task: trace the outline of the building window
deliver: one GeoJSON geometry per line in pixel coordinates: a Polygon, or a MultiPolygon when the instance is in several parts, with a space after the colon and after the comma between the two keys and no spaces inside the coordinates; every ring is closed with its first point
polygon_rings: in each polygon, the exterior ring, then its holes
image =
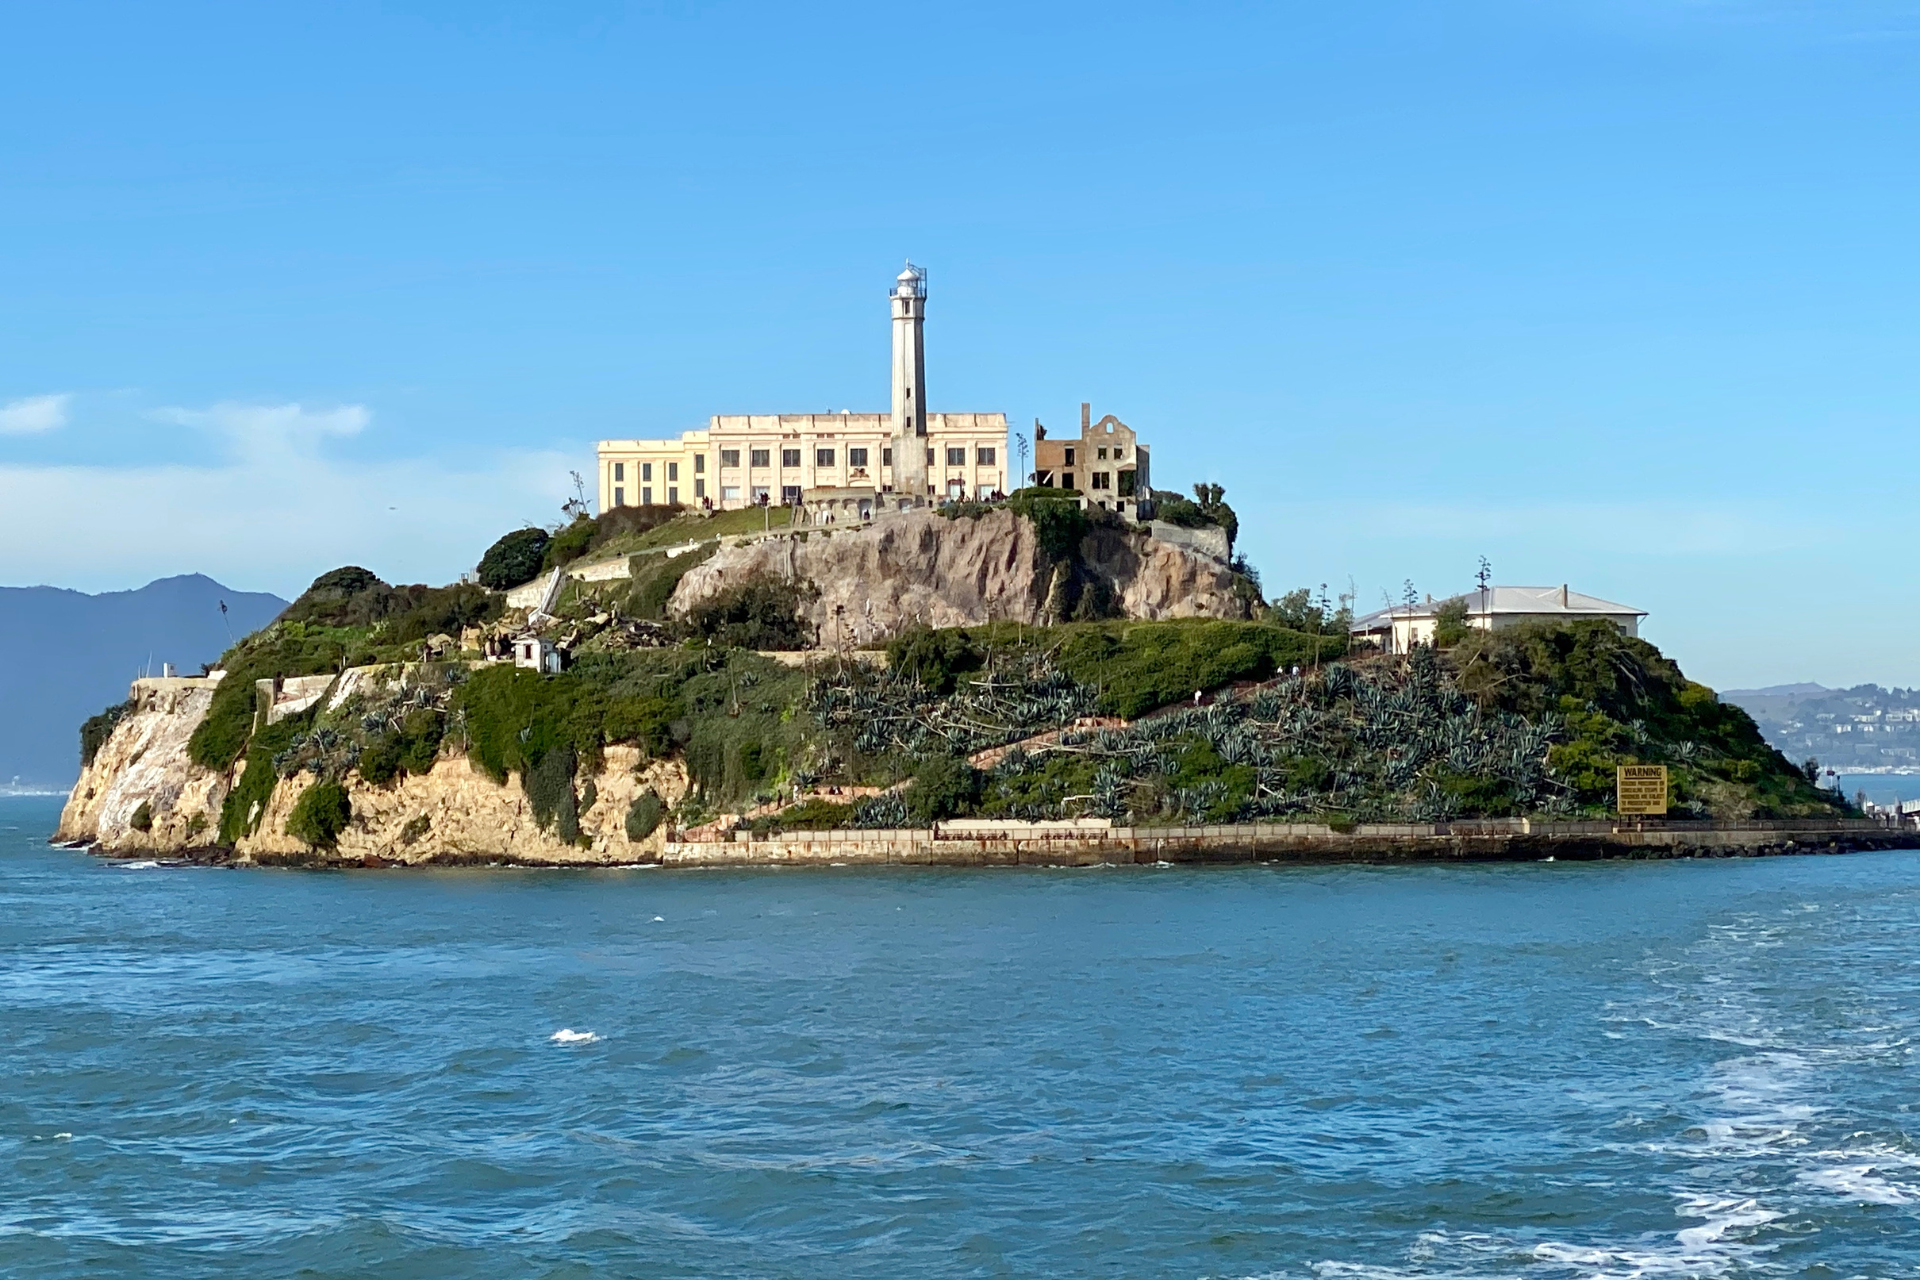
{"type": "Polygon", "coordinates": [[[848,447],[847,458],[849,467],[858,468],[864,468],[868,466],[869,451],[865,448],[848,447]]]}
{"type": "Polygon", "coordinates": [[[666,479],[669,481],[676,481],[679,477],[679,469],[677,461],[666,463],[666,479]]]}
{"type": "Polygon", "coordinates": [[[613,493],[613,502],[616,507],[624,505],[624,489],[620,487],[615,487],[613,493]]]}
{"type": "Polygon", "coordinates": [[[1097,456],[1098,460],[1107,460],[1108,456],[1108,449],[1104,446],[1097,448],[1097,456]]]}
{"type": "Polygon", "coordinates": [[[739,501],[741,491],[739,486],[730,486],[722,485],[720,492],[722,503],[739,501]]]}
{"type": "Polygon", "coordinates": [[[652,505],[653,500],[651,487],[643,487],[641,491],[642,496],[641,500],[643,505],[652,505]]]}
{"type": "MultiPolygon", "coordinates": [[[[678,504],[679,500],[677,486],[669,486],[667,490],[667,502],[671,505],[678,504]]],[[[675,464],[669,464],[670,467],[675,464]]]]}
{"type": "Polygon", "coordinates": [[[693,496],[697,499],[701,499],[705,497],[706,492],[704,479],[696,478],[693,483],[694,485],[694,492],[693,496]]]}
{"type": "Polygon", "coordinates": [[[781,467],[799,467],[801,463],[801,450],[797,448],[782,448],[781,453],[781,467]]]}
{"type": "Polygon", "coordinates": [[[882,465],[890,468],[893,463],[893,450],[889,447],[882,450],[882,465]]]}
{"type": "Polygon", "coordinates": [[[1075,449],[1067,446],[1064,450],[1064,455],[1063,465],[1067,466],[1071,466],[1075,464],[1075,449]]]}
{"type": "Polygon", "coordinates": [[[720,454],[720,466],[725,467],[732,467],[737,468],[740,464],[740,451],[736,449],[721,449],[720,454]]]}
{"type": "Polygon", "coordinates": [[[750,450],[750,466],[761,468],[770,466],[770,449],[758,448],[750,450]]]}
{"type": "Polygon", "coordinates": [[[997,450],[992,447],[978,447],[976,451],[976,465],[983,466],[991,466],[996,464],[997,458],[997,450]]]}
{"type": "Polygon", "coordinates": [[[704,474],[705,470],[705,462],[706,458],[704,454],[696,454],[693,460],[694,466],[694,473],[697,475],[704,474]]]}
{"type": "Polygon", "coordinates": [[[948,483],[948,496],[950,500],[959,501],[964,500],[966,495],[966,486],[964,481],[954,480],[948,483]]]}
{"type": "Polygon", "coordinates": [[[965,466],[966,462],[966,449],[962,447],[949,447],[946,451],[946,461],[948,466],[953,467],[965,466]]]}
{"type": "Polygon", "coordinates": [[[1069,489],[1074,489],[1074,474],[1071,472],[1064,472],[1062,476],[1062,488],[1069,489]]]}
{"type": "Polygon", "coordinates": [[[815,467],[833,467],[835,458],[835,450],[831,448],[815,448],[815,467]]]}
{"type": "Polygon", "coordinates": [[[1121,497],[1133,497],[1136,492],[1136,484],[1137,472],[1133,470],[1124,470],[1119,473],[1119,482],[1118,491],[1121,497]]]}
{"type": "Polygon", "coordinates": [[[935,450],[930,447],[926,449],[926,463],[930,466],[934,465],[936,460],[935,450]]]}
{"type": "Polygon", "coordinates": [[[1052,472],[1048,471],[1037,472],[1036,479],[1036,484],[1041,487],[1053,487],[1054,484],[1052,472]]]}
{"type": "Polygon", "coordinates": [[[624,463],[616,461],[613,465],[613,480],[616,482],[624,482],[624,463]]]}
{"type": "Polygon", "coordinates": [[[1111,490],[1111,472],[1094,472],[1092,476],[1092,488],[1096,490],[1111,490]]]}
{"type": "Polygon", "coordinates": [[[644,481],[650,481],[653,477],[653,469],[651,463],[641,463],[641,479],[644,481]]]}
{"type": "Polygon", "coordinates": [[[751,487],[751,500],[757,505],[766,503],[769,497],[769,490],[767,486],[756,485],[751,487]]]}
{"type": "Polygon", "coordinates": [[[784,485],[782,489],[782,502],[787,505],[791,505],[800,501],[801,495],[801,487],[797,485],[784,485]]]}

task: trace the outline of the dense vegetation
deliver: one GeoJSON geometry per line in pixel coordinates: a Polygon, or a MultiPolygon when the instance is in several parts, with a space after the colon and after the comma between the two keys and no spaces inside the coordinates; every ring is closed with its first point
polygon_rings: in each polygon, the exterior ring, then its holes
{"type": "Polygon", "coordinates": [[[1612,796],[1617,764],[1656,763],[1668,765],[1676,803],[1689,812],[1730,812],[1744,807],[1759,816],[1827,812],[1838,803],[1765,742],[1751,717],[1704,686],[1687,680],[1677,665],[1644,640],[1624,635],[1603,621],[1558,626],[1536,625],[1493,632],[1470,631],[1448,655],[1460,688],[1485,706],[1564,726],[1549,754],[1552,770],[1569,786],[1581,806],[1602,807],[1612,796]]]}
{"type": "Polygon", "coordinates": [[[435,588],[422,585],[390,586],[365,569],[350,566],[323,574],[270,626],[240,642],[221,659],[227,674],[215,691],[209,712],[188,744],[190,757],[205,768],[226,769],[242,755],[258,716],[256,684],[260,679],[324,674],[376,663],[418,661],[431,638],[442,635],[457,640],[463,630],[493,621],[504,610],[501,598],[469,583],[435,588]]]}
{"type": "Polygon", "coordinates": [[[313,849],[330,850],[337,846],[339,836],[345,829],[352,817],[349,795],[337,780],[322,779],[308,786],[295,803],[286,825],[287,833],[313,849]]]}
{"type": "Polygon", "coordinates": [[[83,722],[80,732],[82,766],[90,766],[120,721],[133,710],[135,703],[130,699],[113,705],[83,722]]]}
{"type": "Polygon", "coordinates": [[[477,567],[477,576],[481,585],[491,590],[505,591],[530,581],[541,572],[551,537],[544,529],[529,527],[504,534],[484,553],[477,567]]]}
{"type": "MultiPolygon", "coordinates": [[[[1297,816],[1333,822],[1607,812],[1619,763],[1668,764],[1677,815],[1759,816],[1833,813],[1838,803],[1765,744],[1750,718],[1691,681],[1650,645],[1598,623],[1477,632],[1456,609],[1443,614],[1439,645],[1400,659],[1347,654],[1351,600],[1298,589],[1257,610],[1255,621],[1113,619],[1086,550],[1115,516],[1079,510],[1075,495],[1036,488],[1006,501],[1035,526],[1046,563],[1050,626],[996,625],[905,633],[888,644],[886,666],[843,660],[798,670],[756,653],[813,646],[805,590],[772,579],[739,583],[673,621],[664,612],[676,584],[714,545],[665,556],[713,525],[670,508],[627,508],[547,533],[516,530],[491,547],[480,576],[504,583],[589,554],[632,556],[630,579],[572,586],[556,608],[574,626],[622,620],[607,636],[575,647],[572,668],[558,675],[459,660],[446,650],[502,614],[500,594],[477,585],[391,586],[357,565],[325,573],[271,626],[235,646],[189,754],[210,769],[246,762],[222,810],[217,838],[228,844],[258,828],[277,780],[307,778],[288,831],[315,848],[332,848],[352,814],[343,782],[391,785],[457,751],[499,783],[517,777],[539,825],[563,840],[579,840],[609,744],[632,744],[644,759],[681,758],[692,790],[676,807],[644,791],[623,816],[631,839],[759,804],[775,810],[753,824],[763,830],[918,824],[964,815],[1210,823],[1297,816]],[[318,706],[268,727],[256,704],[255,681],[402,662],[383,679],[335,686],[318,706]],[[861,800],[815,795],[778,807],[821,786],[882,790],[861,800]]],[[[1194,502],[1166,500],[1180,521],[1235,528],[1218,486],[1196,486],[1194,502]]],[[[82,756],[90,762],[128,707],[122,704],[82,726],[82,756]]],[[[946,515],[982,515],[989,506],[957,503],[946,515]]]]}

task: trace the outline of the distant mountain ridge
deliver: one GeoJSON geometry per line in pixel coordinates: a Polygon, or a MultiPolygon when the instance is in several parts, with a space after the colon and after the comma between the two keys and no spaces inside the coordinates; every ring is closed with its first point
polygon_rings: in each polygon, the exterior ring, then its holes
{"type": "Polygon", "coordinates": [[[1907,770],[1920,768],[1920,690],[1888,688],[1867,684],[1844,689],[1827,687],[1814,683],[1797,683],[1757,689],[1723,691],[1720,698],[1749,712],[1770,744],[1794,761],[1814,759],[1840,770],[1907,770]]]}
{"type": "Polygon", "coordinates": [[[90,594],[51,586],[0,587],[0,788],[65,788],[79,775],[78,727],[88,716],[125,697],[131,679],[149,669],[156,675],[170,661],[184,674],[195,674],[236,639],[262,627],[286,608],[288,602],[272,594],[235,591],[204,575],[190,574],[157,580],[135,590],[90,594]],[[229,608],[224,622],[218,606],[223,600],[229,608]]]}

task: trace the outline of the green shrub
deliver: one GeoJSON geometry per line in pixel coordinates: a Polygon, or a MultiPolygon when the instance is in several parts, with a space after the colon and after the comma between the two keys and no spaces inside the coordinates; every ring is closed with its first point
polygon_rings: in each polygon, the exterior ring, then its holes
{"type": "Polygon", "coordinates": [[[571,744],[564,743],[545,752],[522,776],[523,787],[536,822],[541,829],[553,831],[562,841],[572,843],[579,835],[577,798],[574,789],[576,758],[571,744]]]}
{"type": "Polygon", "coordinates": [[[672,746],[671,725],[681,714],[680,703],[667,698],[655,696],[651,697],[615,699],[609,702],[603,720],[605,738],[609,742],[631,742],[641,747],[649,756],[658,757],[668,754],[672,746]]]}
{"type": "Polygon", "coordinates": [[[142,832],[150,832],[154,823],[154,817],[150,803],[143,799],[130,817],[129,824],[134,830],[142,832]]]}
{"type": "Polygon", "coordinates": [[[209,820],[205,812],[197,812],[190,816],[185,828],[185,836],[190,841],[197,839],[204,834],[209,824],[209,820]]]}
{"type": "Polygon", "coordinates": [[[477,671],[453,694],[452,707],[465,721],[470,760],[496,782],[504,784],[510,772],[524,773],[555,749],[565,745],[597,771],[601,753],[604,713],[601,696],[579,679],[566,676],[546,676],[520,667],[490,666],[477,671]]]}
{"type": "Polygon", "coordinates": [[[505,534],[488,549],[479,562],[477,575],[481,585],[495,591],[507,590],[530,581],[540,573],[550,538],[545,530],[529,527],[505,534]]]}
{"type": "Polygon", "coordinates": [[[921,762],[904,794],[904,800],[909,817],[919,826],[968,813],[981,795],[983,776],[964,758],[952,756],[935,756],[921,762]]]}
{"type": "Polygon", "coordinates": [[[435,710],[423,708],[410,712],[397,728],[375,734],[362,748],[357,769],[363,779],[376,785],[384,785],[404,773],[420,776],[430,772],[437,758],[444,730],[443,716],[435,710]]]}
{"type": "Polygon", "coordinates": [[[1011,509],[1034,525],[1039,546],[1048,559],[1059,561],[1077,558],[1081,542],[1090,528],[1089,517],[1078,507],[1078,491],[1028,487],[1017,492],[1007,502],[1011,509]]]}
{"type": "Polygon", "coordinates": [[[581,515],[547,542],[543,557],[543,568],[551,568],[567,564],[579,558],[587,552],[594,539],[596,524],[592,518],[581,515]]]}
{"type": "Polygon", "coordinates": [[[683,634],[718,646],[760,650],[799,650],[811,648],[815,641],[814,626],[801,616],[801,608],[811,598],[800,586],[769,579],[757,579],[740,583],[694,605],[682,623],[683,634]]]}
{"type": "Polygon", "coordinates": [[[133,710],[135,703],[130,699],[109,707],[83,722],[80,732],[82,767],[89,767],[120,721],[133,710]]]}
{"type": "Polygon", "coordinates": [[[1226,532],[1230,547],[1237,538],[1238,521],[1236,513],[1224,500],[1223,486],[1202,483],[1192,486],[1195,498],[1191,500],[1171,491],[1155,491],[1153,519],[1187,528],[1220,527],[1226,532]]]}
{"type": "Polygon", "coordinates": [[[637,795],[629,808],[625,818],[625,831],[629,840],[636,842],[644,840],[657,828],[665,813],[665,804],[657,793],[650,789],[637,795]]]}
{"type": "Polygon", "coordinates": [[[297,800],[286,824],[286,833],[316,850],[337,848],[338,838],[352,818],[351,803],[346,791],[336,780],[320,780],[310,785],[297,800]]]}
{"type": "Polygon", "coordinates": [[[935,630],[922,628],[906,632],[890,641],[886,648],[890,670],[914,677],[929,692],[946,695],[954,691],[962,674],[979,670],[984,662],[984,654],[964,629],[947,629],[935,630]]]}
{"type": "Polygon", "coordinates": [[[820,797],[814,797],[780,812],[755,819],[750,828],[757,833],[802,830],[835,830],[854,826],[853,805],[833,801],[820,797]]]}
{"type": "Polygon", "coordinates": [[[1434,643],[1438,648],[1451,649],[1468,639],[1474,630],[1469,624],[1469,609],[1464,597],[1456,597],[1441,604],[1436,611],[1435,618],[1434,643]]]}
{"type": "Polygon", "coordinates": [[[412,817],[403,827],[399,835],[399,842],[404,845],[414,844],[429,832],[431,825],[430,817],[423,813],[412,817]]]}

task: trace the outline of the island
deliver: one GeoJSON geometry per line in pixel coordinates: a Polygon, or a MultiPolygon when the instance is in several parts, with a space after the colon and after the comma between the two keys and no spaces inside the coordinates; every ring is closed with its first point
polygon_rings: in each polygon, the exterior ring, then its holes
{"type": "Polygon", "coordinates": [[[1059,486],[840,515],[801,503],[713,510],[650,502],[502,535],[460,583],[393,586],[362,567],[334,569],[202,675],[145,680],[82,728],[83,769],[55,836],[115,856],[282,865],[516,865],[1045,864],[1684,856],[1910,845],[1914,836],[1870,822],[1763,741],[1750,715],[1689,679],[1650,643],[1604,618],[1465,626],[1463,609],[1437,608],[1437,626],[1406,645],[1375,645],[1342,604],[1298,590],[1270,602],[1232,546],[1238,522],[1215,485],[1122,514],[1059,486]],[[1665,818],[1624,818],[1613,811],[1617,767],[1665,765],[1671,793],[1665,818]]]}

